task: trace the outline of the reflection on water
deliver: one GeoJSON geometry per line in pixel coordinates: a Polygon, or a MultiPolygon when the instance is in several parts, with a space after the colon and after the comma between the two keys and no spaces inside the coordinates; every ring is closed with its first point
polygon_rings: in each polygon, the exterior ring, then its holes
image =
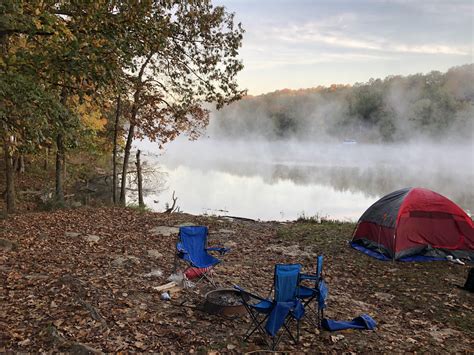
{"type": "Polygon", "coordinates": [[[265,220],[292,220],[303,214],[307,216],[317,215],[341,219],[356,220],[374,202],[383,195],[397,189],[409,186],[426,187],[445,195],[467,210],[474,211],[474,161],[472,146],[397,145],[389,146],[326,144],[301,144],[294,142],[259,143],[255,142],[218,142],[210,140],[203,140],[195,142],[179,141],[171,143],[166,152],[158,156],[152,145],[141,142],[140,147],[148,152],[148,160],[159,165],[167,175],[167,190],[156,195],[147,196],[147,205],[162,212],[166,202],[171,201],[171,194],[175,190],[181,211],[197,214],[207,213],[211,214],[239,216],[265,220]]]}

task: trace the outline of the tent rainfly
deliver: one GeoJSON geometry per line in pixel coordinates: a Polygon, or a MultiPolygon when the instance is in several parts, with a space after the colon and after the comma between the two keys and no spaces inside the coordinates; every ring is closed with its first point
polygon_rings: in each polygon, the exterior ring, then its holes
{"type": "Polygon", "coordinates": [[[474,262],[474,227],[472,219],[456,204],[447,198],[433,191],[422,188],[405,188],[391,193],[383,197],[372,205],[360,218],[353,234],[351,246],[358,250],[378,259],[383,260],[417,261],[443,259],[450,255],[456,258],[464,258],[474,262]]]}

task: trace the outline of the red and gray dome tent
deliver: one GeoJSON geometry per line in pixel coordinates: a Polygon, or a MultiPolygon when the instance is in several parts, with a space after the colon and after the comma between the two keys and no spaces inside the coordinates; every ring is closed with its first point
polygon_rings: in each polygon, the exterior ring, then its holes
{"type": "Polygon", "coordinates": [[[406,261],[443,259],[448,255],[458,258],[464,258],[474,262],[474,227],[472,219],[457,205],[446,197],[427,189],[421,188],[405,188],[391,193],[383,197],[372,205],[359,219],[357,227],[354,232],[351,246],[373,257],[383,260],[395,260],[406,261]]]}

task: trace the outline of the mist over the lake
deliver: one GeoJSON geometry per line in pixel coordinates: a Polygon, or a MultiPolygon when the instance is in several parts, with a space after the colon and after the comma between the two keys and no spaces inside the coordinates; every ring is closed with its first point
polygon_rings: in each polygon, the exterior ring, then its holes
{"type": "Polygon", "coordinates": [[[374,143],[384,143],[417,141],[472,142],[473,138],[474,98],[474,64],[451,68],[445,73],[434,71],[427,74],[419,74],[407,76],[390,76],[383,79],[371,79],[365,83],[358,83],[353,86],[343,85],[336,85],[297,90],[282,90],[263,95],[246,97],[214,113],[214,118],[208,127],[207,134],[215,138],[236,139],[247,138],[269,140],[295,139],[313,142],[329,142],[344,139],[355,139],[359,142],[374,143]]]}
{"type": "Polygon", "coordinates": [[[339,85],[300,90],[284,90],[254,97],[247,97],[220,110],[211,112],[210,124],[197,141],[188,141],[184,136],[166,145],[163,151],[155,144],[143,141],[136,144],[147,153],[149,162],[161,168],[164,190],[158,189],[148,195],[148,205],[157,210],[163,210],[175,191],[181,211],[195,213],[226,214],[268,220],[296,219],[300,216],[318,216],[355,221],[378,198],[397,189],[408,187],[422,187],[431,189],[448,197],[468,211],[474,211],[474,86],[474,64],[451,68],[447,73],[432,72],[425,75],[419,74],[406,77],[397,76],[374,80],[352,86],[339,85]]]}
{"type": "Polygon", "coordinates": [[[317,215],[343,219],[356,220],[365,209],[383,195],[397,189],[410,186],[430,188],[450,198],[466,210],[474,211],[474,165],[472,157],[472,146],[461,144],[440,145],[433,143],[385,144],[302,143],[294,140],[278,141],[225,141],[206,138],[198,141],[178,140],[170,144],[164,152],[152,153],[154,146],[143,142],[139,144],[148,152],[149,161],[160,165],[164,175],[166,190],[157,195],[151,194],[148,201],[159,200],[158,204],[149,203],[160,211],[165,203],[171,201],[171,192],[176,191],[181,209],[186,212],[239,215],[245,217],[265,219],[294,219],[302,215],[310,216],[317,215]]]}

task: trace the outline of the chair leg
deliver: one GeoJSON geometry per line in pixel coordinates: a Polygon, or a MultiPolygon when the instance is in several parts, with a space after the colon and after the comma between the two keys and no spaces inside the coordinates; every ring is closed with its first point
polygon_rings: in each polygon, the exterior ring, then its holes
{"type": "Polygon", "coordinates": [[[323,328],[322,327],[322,320],[324,317],[324,309],[321,309],[319,313],[318,311],[318,318],[319,318],[318,320],[319,322],[318,321],[319,329],[323,328]]]}
{"type": "Polygon", "coordinates": [[[298,343],[297,341],[293,335],[288,327],[288,323],[283,325],[288,334],[293,342],[296,344],[298,343]]]}
{"type": "MultiPolygon", "coordinates": [[[[284,329],[288,334],[290,338],[294,343],[295,345],[299,343],[299,322],[297,322],[297,338],[296,340],[289,328],[289,326],[290,320],[287,320],[283,325],[284,329]]],[[[272,337],[271,348],[272,351],[275,351],[282,339],[283,335],[281,332],[279,336],[272,337]]]]}
{"type": "MultiPolygon", "coordinates": [[[[264,339],[265,341],[266,339],[266,334],[264,330],[262,328],[262,324],[267,320],[268,316],[268,315],[262,318],[263,319],[259,321],[255,315],[253,314],[250,316],[253,318],[255,326],[251,332],[247,335],[244,337],[244,341],[246,341],[254,334],[257,329],[264,339]]],[[[249,329],[250,331],[251,327],[251,325],[249,329]]]]}
{"type": "Polygon", "coordinates": [[[311,302],[309,301],[305,303],[304,302],[305,314],[303,319],[311,326],[318,329],[320,328],[319,321],[319,310],[315,310],[311,302]]]}
{"type": "Polygon", "coordinates": [[[300,337],[300,322],[299,320],[295,321],[297,322],[297,339],[296,337],[297,343],[299,343],[300,337]]]}
{"type": "Polygon", "coordinates": [[[174,262],[173,273],[176,273],[177,272],[178,264],[178,257],[176,253],[175,252],[174,258],[174,262]]]}
{"type": "MultiPolygon", "coordinates": [[[[210,272],[212,269],[207,272],[204,273],[195,281],[194,282],[196,285],[200,283],[202,280],[206,280],[207,281],[215,288],[219,287],[218,286],[218,285],[214,280],[210,272]]],[[[193,267],[195,266],[190,266],[193,267]]]]}
{"type": "Polygon", "coordinates": [[[263,317],[262,316],[262,320],[259,320],[256,315],[253,311],[245,301],[243,301],[243,304],[247,311],[247,312],[250,316],[253,323],[250,325],[243,339],[245,341],[246,341],[254,334],[257,329],[267,343],[266,332],[262,329],[261,325],[265,322],[269,315],[268,314],[263,317]],[[256,325],[255,326],[252,330],[252,325],[256,325]]]}
{"type": "Polygon", "coordinates": [[[279,339],[282,337],[272,337],[271,348],[272,351],[276,351],[275,350],[279,342],[279,339]]]}
{"type": "Polygon", "coordinates": [[[212,276],[206,272],[201,276],[197,282],[198,283],[202,280],[206,280],[215,288],[217,288],[217,285],[214,280],[212,276]]]}

